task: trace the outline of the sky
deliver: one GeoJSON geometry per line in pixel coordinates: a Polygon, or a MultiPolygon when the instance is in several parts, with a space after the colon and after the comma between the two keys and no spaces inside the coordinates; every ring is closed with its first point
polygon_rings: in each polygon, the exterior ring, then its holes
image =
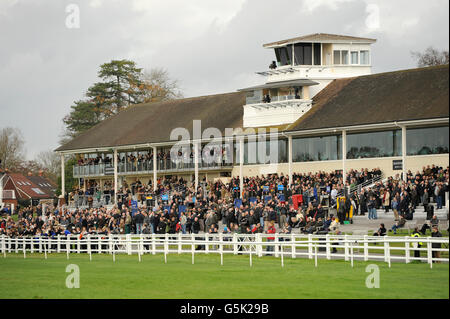
{"type": "Polygon", "coordinates": [[[276,0],[56,0],[0,0],[0,127],[18,127],[23,134],[27,159],[32,159],[41,151],[56,149],[64,128],[63,118],[70,112],[70,107],[74,101],[82,99],[88,87],[98,81],[97,74],[100,65],[115,59],[130,59],[143,69],[165,68],[173,79],[177,79],[185,97],[231,92],[241,88],[264,83],[264,78],[254,73],[266,70],[274,57],[273,51],[261,47],[265,43],[318,32],[376,38],[377,42],[372,47],[372,72],[376,73],[416,67],[410,51],[422,51],[431,45],[440,50],[449,49],[449,0],[276,0]]]}

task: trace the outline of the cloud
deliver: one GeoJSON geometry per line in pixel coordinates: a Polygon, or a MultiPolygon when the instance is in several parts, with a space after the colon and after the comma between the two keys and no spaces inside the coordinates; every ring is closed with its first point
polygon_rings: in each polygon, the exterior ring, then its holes
{"type": "Polygon", "coordinates": [[[240,88],[262,83],[266,80],[254,72],[266,70],[274,55],[272,51],[262,48],[263,43],[319,32],[344,34],[378,38],[372,52],[375,73],[380,72],[415,67],[409,51],[420,51],[431,45],[448,50],[448,0],[415,1],[347,0],[280,0],[276,2],[264,0],[232,0],[222,1],[200,0],[170,0],[166,1],[146,0],[91,0],[87,1],[69,0],[56,1],[44,0],[1,0],[0,5],[0,37],[2,41],[0,48],[0,126],[18,126],[25,135],[29,159],[42,150],[56,148],[63,126],[62,119],[70,110],[71,103],[81,98],[88,87],[96,81],[99,65],[113,59],[130,58],[143,68],[166,67],[173,78],[178,78],[186,97],[234,91],[240,88]],[[67,29],[65,6],[71,3],[78,4],[80,9],[80,29],[67,29]],[[367,23],[371,5],[378,7],[379,23],[367,23]]]}

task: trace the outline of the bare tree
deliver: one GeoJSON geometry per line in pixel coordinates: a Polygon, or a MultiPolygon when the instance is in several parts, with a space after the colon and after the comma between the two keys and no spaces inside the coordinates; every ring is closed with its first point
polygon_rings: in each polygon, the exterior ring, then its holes
{"type": "Polygon", "coordinates": [[[24,141],[23,136],[21,132],[18,128],[6,127],[0,130],[0,168],[12,170],[16,169],[20,166],[24,159],[24,141]]]}
{"type": "Polygon", "coordinates": [[[37,154],[36,157],[35,161],[43,168],[47,176],[51,179],[55,181],[57,180],[57,179],[60,175],[61,167],[61,163],[60,158],[57,153],[56,153],[51,150],[46,150],[48,151],[43,151],[37,154]]]}
{"type": "Polygon", "coordinates": [[[449,51],[440,51],[430,46],[423,53],[419,52],[411,52],[411,56],[416,60],[418,68],[419,67],[423,67],[440,65],[449,64],[449,51]]]}
{"type": "Polygon", "coordinates": [[[156,102],[168,100],[173,99],[182,98],[183,96],[180,89],[178,81],[170,78],[168,71],[162,68],[153,68],[148,71],[144,71],[142,79],[142,83],[140,88],[142,93],[142,102],[156,102]]]}

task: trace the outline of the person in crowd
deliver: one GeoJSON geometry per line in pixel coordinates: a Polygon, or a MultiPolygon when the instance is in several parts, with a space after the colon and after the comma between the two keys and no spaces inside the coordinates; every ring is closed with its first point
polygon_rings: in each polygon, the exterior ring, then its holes
{"type": "Polygon", "coordinates": [[[393,231],[394,234],[397,234],[397,229],[404,227],[404,226],[406,223],[406,219],[402,216],[401,216],[399,221],[398,221],[392,226],[391,231],[393,231]]]}
{"type": "Polygon", "coordinates": [[[385,236],[387,231],[385,227],[385,224],[383,223],[381,223],[379,229],[372,235],[375,236],[385,236]]]}
{"type": "MultiPolygon", "coordinates": [[[[435,258],[440,258],[440,251],[436,250],[439,249],[441,249],[441,243],[432,243],[432,257],[435,258]]],[[[443,236],[442,235],[437,226],[433,226],[432,230],[431,237],[435,238],[439,238],[443,236]]],[[[437,261],[433,260],[433,262],[440,263],[440,262],[438,259],[437,261]]]]}
{"type": "MultiPolygon", "coordinates": [[[[420,258],[420,250],[417,249],[420,248],[421,248],[423,243],[421,242],[415,242],[411,243],[411,244],[414,249],[414,258],[420,258]]],[[[418,229],[418,227],[416,227],[411,235],[411,237],[417,238],[421,238],[420,233],[418,229]]]]}

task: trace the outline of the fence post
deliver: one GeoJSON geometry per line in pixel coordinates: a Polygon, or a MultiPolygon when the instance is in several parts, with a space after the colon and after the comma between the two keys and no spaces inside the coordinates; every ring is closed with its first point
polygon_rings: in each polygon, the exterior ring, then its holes
{"type": "Polygon", "coordinates": [[[308,234],[308,255],[309,259],[312,259],[313,257],[313,252],[312,239],[312,235],[310,234],[308,234]]]}
{"type": "Polygon", "coordinates": [[[384,252],[385,262],[388,262],[388,243],[385,236],[384,238],[383,236],[384,242],[384,252]]]}
{"type": "Polygon", "coordinates": [[[233,233],[233,251],[234,255],[237,255],[238,250],[237,247],[237,234],[235,233],[233,233]]]}
{"type": "Polygon", "coordinates": [[[192,260],[192,264],[194,264],[195,255],[195,251],[194,247],[195,237],[193,233],[191,235],[191,246],[192,260]]]}
{"type": "Polygon", "coordinates": [[[259,244],[257,246],[258,257],[262,257],[263,248],[262,243],[262,238],[260,233],[257,233],[256,236],[256,240],[259,244]]]}
{"type": "Polygon", "coordinates": [[[168,237],[167,235],[169,234],[165,234],[164,249],[164,259],[166,264],[167,262],[167,255],[169,247],[168,242],[168,237]]]}
{"type": "Polygon", "coordinates": [[[433,268],[432,247],[430,240],[430,239],[427,238],[427,256],[428,262],[430,265],[430,269],[432,269],[433,268]]]}
{"type": "Polygon", "coordinates": [[[178,254],[181,254],[182,252],[182,233],[178,233],[178,254]]]}
{"type": "Polygon", "coordinates": [[[364,261],[368,261],[369,257],[368,240],[368,235],[364,235],[364,261]]]}
{"type": "Polygon", "coordinates": [[[390,245],[388,239],[389,238],[384,237],[385,245],[385,256],[387,260],[389,268],[391,268],[391,264],[390,251],[390,245]]]}
{"type": "MultiPolygon", "coordinates": [[[[275,257],[279,257],[280,246],[278,245],[279,241],[279,238],[277,233],[273,234],[275,235],[275,244],[276,242],[275,249],[275,257]]],[[[282,251],[282,246],[281,249],[282,251]]]]}
{"type": "Polygon", "coordinates": [[[349,250],[348,239],[348,235],[346,235],[348,234],[344,235],[344,249],[345,261],[348,261],[349,259],[349,250]]]}
{"type": "Polygon", "coordinates": [[[34,240],[33,242],[34,237],[32,235],[30,238],[30,242],[31,246],[30,244],[31,252],[32,254],[34,251],[34,240]]]}
{"type": "Polygon", "coordinates": [[[40,236],[39,235],[38,240],[39,245],[38,243],[39,251],[39,253],[42,253],[42,239],[41,241],[42,237],[40,236]]]}
{"type": "Polygon", "coordinates": [[[315,243],[314,247],[315,255],[314,253],[315,257],[315,267],[317,267],[318,258],[318,254],[317,243],[315,243]]]}
{"type": "Polygon", "coordinates": [[[77,235],[77,252],[79,255],[80,251],[80,237],[81,236],[77,235]]]}
{"type": "MultiPolygon", "coordinates": [[[[281,246],[281,266],[284,267],[284,256],[283,245],[279,245],[281,246]]],[[[275,238],[276,242],[279,242],[277,241],[278,237],[275,238]]],[[[278,245],[275,246],[278,247],[278,245]]]]}
{"type": "Polygon", "coordinates": [[[90,261],[92,261],[91,242],[91,237],[92,236],[88,235],[87,240],[87,245],[90,261]]]}
{"type": "Polygon", "coordinates": [[[57,240],[57,253],[60,253],[61,249],[61,245],[60,236],[62,235],[58,235],[57,240]]]}
{"type": "Polygon", "coordinates": [[[209,234],[207,233],[203,234],[205,235],[205,254],[209,254],[209,243],[208,245],[209,238],[209,234]]]}
{"type": "Polygon", "coordinates": [[[22,237],[23,249],[24,259],[26,259],[26,243],[27,239],[26,237],[22,237]]]}
{"type": "Polygon", "coordinates": [[[126,240],[127,254],[130,255],[131,255],[131,234],[127,234],[126,236],[126,240]]]}
{"type": "Polygon", "coordinates": [[[156,235],[154,232],[152,235],[151,233],[152,245],[151,243],[152,247],[152,255],[155,255],[156,254],[156,250],[155,235],[156,235]]]}
{"type": "Polygon", "coordinates": [[[6,240],[4,235],[2,235],[2,247],[4,258],[6,258],[6,240]]]}
{"type": "Polygon", "coordinates": [[[44,258],[47,259],[47,246],[45,240],[44,241],[44,258]]]}
{"type": "Polygon", "coordinates": [[[408,243],[410,237],[409,236],[405,236],[405,262],[408,263],[410,262],[410,248],[409,241],[408,243]]]}
{"type": "Polygon", "coordinates": [[[66,250],[67,260],[69,260],[69,255],[71,246],[70,243],[70,235],[66,235],[66,250]]]}
{"type": "Polygon", "coordinates": [[[331,259],[330,238],[329,234],[326,234],[326,256],[327,260],[330,260],[331,259]]]}
{"type": "Polygon", "coordinates": [[[19,247],[19,242],[18,238],[16,238],[15,243],[15,253],[17,254],[19,250],[18,245],[19,247]]]}
{"type": "Polygon", "coordinates": [[[219,248],[221,260],[221,267],[223,264],[223,234],[221,233],[219,233],[219,238],[220,246],[219,248]]]}
{"type": "Polygon", "coordinates": [[[113,250],[113,243],[111,235],[108,236],[109,244],[109,253],[112,254],[113,250]]]}
{"type": "Polygon", "coordinates": [[[352,268],[354,267],[354,263],[353,248],[353,242],[350,246],[350,252],[351,266],[352,268]]]}
{"type": "Polygon", "coordinates": [[[293,259],[296,258],[296,253],[295,238],[294,234],[291,234],[292,252],[292,257],[293,259]]]}

